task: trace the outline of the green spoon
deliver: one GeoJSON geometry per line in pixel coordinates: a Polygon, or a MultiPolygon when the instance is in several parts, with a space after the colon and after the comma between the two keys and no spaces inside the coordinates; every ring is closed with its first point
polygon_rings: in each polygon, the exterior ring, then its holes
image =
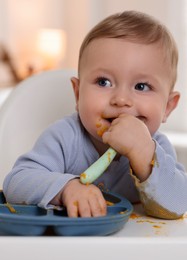
{"type": "Polygon", "coordinates": [[[95,162],[85,171],[80,175],[80,182],[83,184],[89,184],[93,182],[103,174],[104,172],[108,167],[113,160],[117,153],[113,148],[109,148],[99,159],[95,162]]]}

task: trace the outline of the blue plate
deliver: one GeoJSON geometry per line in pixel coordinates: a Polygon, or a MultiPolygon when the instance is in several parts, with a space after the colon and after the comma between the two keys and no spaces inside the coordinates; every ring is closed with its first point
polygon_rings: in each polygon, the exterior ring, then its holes
{"type": "Polygon", "coordinates": [[[111,205],[107,207],[107,215],[103,217],[79,218],[71,218],[67,216],[66,210],[58,211],[53,209],[47,210],[40,208],[34,205],[21,205],[11,204],[13,211],[6,202],[3,192],[0,192],[0,235],[15,235],[32,236],[43,235],[47,234],[47,230],[52,230],[53,235],[68,236],[103,236],[111,234],[120,230],[128,220],[133,210],[132,204],[126,199],[116,194],[112,193],[103,193],[106,200],[110,202],[111,205]]]}

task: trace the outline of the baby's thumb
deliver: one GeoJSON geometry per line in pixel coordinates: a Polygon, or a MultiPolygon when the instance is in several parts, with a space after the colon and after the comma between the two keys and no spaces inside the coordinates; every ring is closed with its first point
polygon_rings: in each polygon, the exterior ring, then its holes
{"type": "Polygon", "coordinates": [[[109,139],[110,132],[106,131],[105,131],[102,136],[103,143],[107,144],[109,139]]]}

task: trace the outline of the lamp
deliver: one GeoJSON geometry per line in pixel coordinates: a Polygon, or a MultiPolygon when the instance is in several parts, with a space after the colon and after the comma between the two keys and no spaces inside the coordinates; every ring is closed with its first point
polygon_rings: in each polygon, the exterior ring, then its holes
{"type": "Polygon", "coordinates": [[[58,67],[59,63],[64,59],[66,48],[66,35],[65,31],[56,29],[40,29],[37,35],[36,44],[36,49],[38,56],[39,57],[40,57],[43,69],[52,69],[58,67]]]}

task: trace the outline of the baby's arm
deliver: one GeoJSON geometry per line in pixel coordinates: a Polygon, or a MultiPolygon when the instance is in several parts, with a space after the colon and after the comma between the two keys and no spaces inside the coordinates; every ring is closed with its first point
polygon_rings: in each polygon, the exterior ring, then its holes
{"type": "Polygon", "coordinates": [[[59,205],[59,206],[63,205],[66,207],[67,211],[69,217],[91,217],[91,216],[95,217],[102,216],[106,215],[106,202],[100,190],[94,185],[93,184],[89,185],[84,185],[80,183],[79,179],[74,179],[70,181],[69,181],[61,191],[52,199],[50,203],[54,205],[59,205]]]}
{"type": "Polygon", "coordinates": [[[121,154],[129,158],[130,165],[132,169],[131,175],[135,180],[135,184],[140,194],[141,201],[147,214],[153,216],[166,219],[176,219],[182,216],[187,210],[187,175],[185,172],[184,167],[177,162],[174,150],[173,149],[167,138],[159,134],[154,141],[150,135],[143,126],[141,121],[137,121],[137,119],[130,116],[126,116],[124,115],[114,121],[109,131],[103,134],[103,140],[110,145],[121,154]],[[153,142],[154,146],[152,146],[153,142]]]}
{"type": "MultiPolygon", "coordinates": [[[[73,120],[69,116],[67,120],[62,120],[58,121],[43,132],[36,142],[32,150],[18,159],[10,173],[5,178],[3,186],[3,191],[8,202],[13,203],[35,204],[44,208],[52,208],[55,206],[49,203],[64,187],[71,187],[74,185],[70,185],[71,181],[78,177],[80,173],[96,160],[98,155],[92,156],[88,156],[86,151],[86,160],[84,147],[87,145],[79,145],[86,141],[79,132],[82,133],[77,120],[73,120]]],[[[68,200],[66,204],[70,205],[68,200]]]]}
{"type": "Polygon", "coordinates": [[[187,174],[184,168],[181,164],[177,162],[175,153],[173,148],[167,139],[167,138],[160,134],[157,134],[155,141],[156,146],[155,155],[155,162],[150,177],[144,182],[140,183],[138,179],[134,177],[136,185],[139,191],[141,200],[145,210],[147,214],[157,217],[167,219],[176,219],[181,217],[187,210],[187,174]]]}

